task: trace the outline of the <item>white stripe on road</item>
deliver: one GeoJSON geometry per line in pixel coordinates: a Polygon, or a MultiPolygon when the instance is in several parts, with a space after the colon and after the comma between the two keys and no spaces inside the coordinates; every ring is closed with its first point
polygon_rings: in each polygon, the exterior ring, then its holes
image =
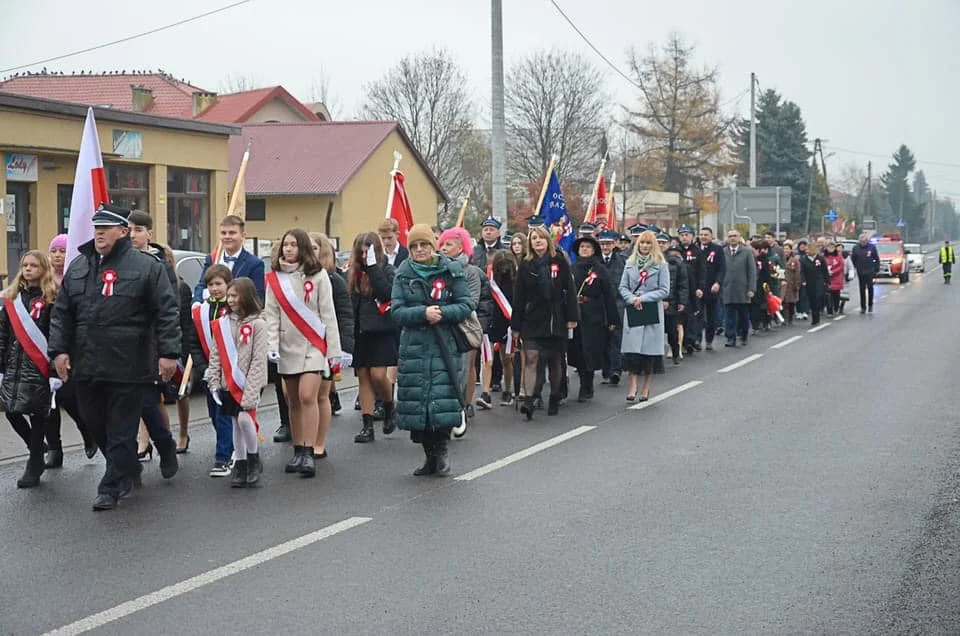
{"type": "Polygon", "coordinates": [[[630,410],[641,410],[643,409],[670,398],[682,392],[702,384],[702,381],[698,380],[694,380],[651,398],[647,401],[629,407],[630,410]]]}
{"type": "Polygon", "coordinates": [[[763,354],[753,354],[742,360],[738,362],[718,370],[718,373],[726,373],[732,371],[763,357],[763,354]]]}
{"type": "Polygon", "coordinates": [[[801,335],[796,335],[770,347],[772,349],[778,349],[783,348],[803,338],[801,335]]]}
{"type": "Polygon", "coordinates": [[[834,318],[834,322],[841,321],[839,320],[844,320],[846,317],[846,315],[839,315],[834,318]]]}
{"type": "Polygon", "coordinates": [[[371,521],[370,517],[352,517],[345,520],[262,551],[220,567],[158,590],[62,627],[47,633],[47,635],[73,635],[88,632],[135,613],[262,564],[371,521]]]}
{"type": "Polygon", "coordinates": [[[833,323],[825,323],[818,326],[812,328],[808,330],[808,333],[815,333],[828,327],[833,323]]]}
{"type": "Polygon", "coordinates": [[[528,448],[459,476],[454,479],[460,481],[471,481],[542,451],[597,428],[596,426],[582,426],[534,445],[528,448]]]}

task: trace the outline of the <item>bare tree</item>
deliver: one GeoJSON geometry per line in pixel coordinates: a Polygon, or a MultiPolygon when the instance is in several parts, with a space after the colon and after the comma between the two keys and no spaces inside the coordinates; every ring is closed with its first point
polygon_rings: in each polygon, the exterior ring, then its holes
{"type": "Polygon", "coordinates": [[[729,134],[734,120],[722,114],[717,83],[717,68],[693,68],[693,46],[687,44],[674,33],[660,49],[651,46],[646,55],[641,57],[631,50],[629,61],[632,76],[640,91],[639,108],[635,111],[628,111],[628,127],[643,138],[645,150],[663,166],[663,187],[666,191],[686,194],[731,172],[733,159],[729,134]]]}
{"type": "Polygon", "coordinates": [[[466,76],[457,63],[446,50],[439,50],[405,57],[381,79],[365,87],[366,103],[362,109],[362,116],[370,119],[399,121],[434,174],[449,194],[456,196],[465,189],[460,153],[463,140],[472,133],[474,108],[469,95],[466,76]]]}
{"type": "Polygon", "coordinates": [[[318,73],[311,81],[309,95],[309,101],[322,103],[326,108],[332,119],[339,119],[343,110],[343,104],[341,98],[333,93],[331,86],[331,79],[325,68],[321,66],[318,73]]]}
{"type": "Polygon", "coordinates": [[[542,179],[552,155],[557,154],[559,158],[557,170],[562,177],[574,180],[590,180],[597,169],[602,139],[607,128],[607,99],[604,94],[601,73],[582,56],[568,52],[546,51],[536,53],[514,65],[507,74],[505,100],[509,169],[515,177],[525,181],[536,181],[542,179]]]}
{"type": "Polygon", "coordinates": [[[220,83],[219,89],[221,94],[225,94],[249,91],[263,88],[266,84],[259,76],[252,74],[228,74],[220,83]]]}

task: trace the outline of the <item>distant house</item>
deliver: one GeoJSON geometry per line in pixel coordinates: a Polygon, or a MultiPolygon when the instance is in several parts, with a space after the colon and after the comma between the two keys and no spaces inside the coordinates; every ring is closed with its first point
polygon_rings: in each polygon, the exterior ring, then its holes
{"type": "Polygon", "coordinates": [[[405,186],[416,221],[436,225],[438,207],[447,200],[442,188],[397,122],[364,122],[360,121],[293,124],[256,124],[243,126],[241,135],[230,140],[230,181],[234,180],[245,146],[251,142],[251,155],[245,180],[247,233],[256,242],[278,240],[287,228],[297,227],[326,233],[338,243],[338,250],[350,249],[354,237],[361,232],[374,230],[385,215],[394,150],[404,156],[399,167],[405,176],[405,186]]]}

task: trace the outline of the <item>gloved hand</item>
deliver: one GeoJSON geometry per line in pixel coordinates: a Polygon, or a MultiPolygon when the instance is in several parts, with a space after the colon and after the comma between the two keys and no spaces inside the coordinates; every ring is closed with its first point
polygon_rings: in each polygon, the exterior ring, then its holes
{"type": "Polygon", "coordinates": [[[55,392],[63,387],[63,383],[60,379],[55,377],[50,377],[49,382],[50,392],[55,392]]]}
{"type": "Polygon", "coordinates": [[[352,366],[353,358],[352,354],[348,352],[342,352],[340,359],[341,368],[348,367],[352,366]]]}
{"type": "Polygon", "coordinates": [[[222,407],[223,405],[222,401],[219,395],[219,391],[217,390],[211,390],[211,396],[213,400],[217,405],[222,407]]]}
{"type": "Polygon", "coordinates": [[[280,361],[280,357],[278,352],[269,352],[268,351],[267,356],[268,361],[276,363],[280,361]]]}
{"type": "Polygon", "coordinates": [[[376,254],[373,244],[367,247],[366,256],[366,266],[372,266],[377,263],[376,254]]]}

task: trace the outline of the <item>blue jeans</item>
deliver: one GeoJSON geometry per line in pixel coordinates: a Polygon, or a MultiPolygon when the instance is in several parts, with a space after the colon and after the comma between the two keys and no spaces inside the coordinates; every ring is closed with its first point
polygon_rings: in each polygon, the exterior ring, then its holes
{"type": "Polygon", "coordinates": [[[733,342],[737,336],[745,340],[747,338],[750,321],[750,304],[744,303],[725,304],[724,327],[724,332],[728,342],[733,342]]]}
{"type": "Polygon", "coordinates": [[[219,407],[213,399],[209,388],[205,385],[205,393],[207,401],[208,413],[215,431],[216,439],[215,462],[228,463],[232,457],[233,451],[233,425],[232,418],[220,415],[219,411],[219,407]]]}

